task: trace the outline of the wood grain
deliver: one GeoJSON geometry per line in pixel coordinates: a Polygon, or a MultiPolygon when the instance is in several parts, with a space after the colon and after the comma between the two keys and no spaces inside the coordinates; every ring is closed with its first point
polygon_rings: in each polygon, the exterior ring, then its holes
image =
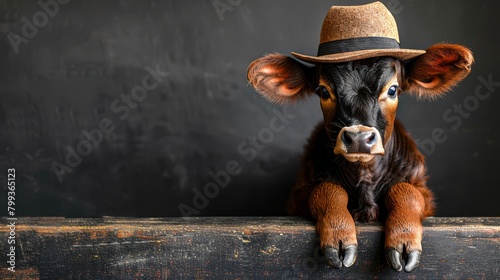
{"type": "MultiPolygon", "coordinates": [[[[498,279],[500,275],[500,218],[430,218],[425,222],[422,263],[412,274],[398,273],[391,270],[385,262],[383,248],[383,226],[377,223],[358,224],[359,256],[353,267],[338,270],[327,267],[322,257],[312,221],[291,217],[267,217],[165,218],[152,218],[142,219],[105,217],[97,219],[35,218],[19,218],[16,224],[16,273],[6,270],[7,255],[2,253],[0,279],[333,279],[498,279]]],[[[0,230],[2,252],[7,252],[8,227],[2,226],[0,230]]]]}

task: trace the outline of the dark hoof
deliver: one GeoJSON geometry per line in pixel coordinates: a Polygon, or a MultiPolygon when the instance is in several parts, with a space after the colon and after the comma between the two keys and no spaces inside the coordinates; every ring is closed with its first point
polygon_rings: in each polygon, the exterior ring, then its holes
{"type": "Polygon", "coordinates": [[[338,249],[331,247],[327,247],[324,249],[325,257],[329,265],[335,268],[340,269],[342,266],[349,267],[353,265],[357,257],[357,246],[355,245],[351,245],[346,247],[343,251],[343,256],[340,255],[338,249]],[[342,261],[341,259],[342,256],[342,261]]]}
{"type": "Polygon", "coordinates": [[[357,256],[357,246],[355,245],[350,245],[344,249],[344,253],[343,264],[345,267],[349,267],[353,265],[356,260],[357,256]]]}
{"type": "MultiPolygon", "coordinates": [[[[392,248],[387,250],[386,255],[387,262],[388,262],[392,269],[399,272],[403,269],[402,263],[403,259],[401,253],[396,250],[397,249],[392,248]]],[[[411,251],[406,257],[406,264],[404,267],[405,272],[410,272],[414,270],[418,265],[420,261],[421,253],[422,252],[416,251],[411,251]]]]}
{"type": "Polygon", "coordinates": [[[405,268],[404,267],[405,272],[410,272],[412,271],[419,265],[421,256],[421,252],[417,251],[410,252],[407,257],[405,268]]]}
{"type": "Polygon", "coordinates": [[[326,259],[329,265],[333,267],[338,269],[342,267],[342,263],[339,257],[338,250],[333,248],[334,247],[326,247],[324,250],[326,259]]]}

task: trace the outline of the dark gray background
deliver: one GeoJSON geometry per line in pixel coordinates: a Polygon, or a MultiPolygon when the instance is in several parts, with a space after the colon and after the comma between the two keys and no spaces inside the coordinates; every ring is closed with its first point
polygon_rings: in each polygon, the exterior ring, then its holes
{"type": "MultiPolygon", "coordinates": [[[[6,168],[16,168],[16,215],[43,216],[180,216],[180,203],[193,206],[194,189],[199,190],[214,180],[207,174],[224,170],[229,161],[237,161],[242,170],[197,214],[202,215],[282,215],[284,202],[295,179],[303,146],[312,129],[322,118],[317,97],[286,109],[296,116],[282,132],[275,133],[272,140],[250,161],[238,151],[238,146],[268,127],[275,108],[279,111],[283,109],[264,100],[246,83],[246,67],[254,59],[268,52],[316,54],[322,19],[331,5],[361,4],[365,1],[72,1],[59,7],[57,13],[15,52],[7,35],[11,32],[22,35],[23,16],[30,20],[42,9],[36,1],[0,1],[0,175],[2,205],[6,205],[6,168]],[[109,118],[116,128],[60,182],[51,167],[52,162],[64,163],[68,146],[75,148],[82,139],[82,131],[96,129],[103,118],[109,118]],[[148,73],[144,68],[149,65],[170,73],[123,121],[111,108],[113,101],[131,92],[148,73]],[[219,15],[213,3],[235,5],[219,15]]],[[[461,124],[444,119],[443,114],[455,105],[472,101],[480,77],[500,82],[498,16],[500,1],[429,1],[392,0],[384,1],[395,14],[403,47],[424,49],[440,41],[460,43],[473,49],[476,61],[470,76],[445,98],[432,102],[420,102],[409,96],[402,96],[397,114],[412,135],[421,140],[430,138],[434,129],[444,129],[447,139],[428,154],[429,186],[436,193],[439,216],[500,216],[500,185],[497,178],[500,138],[497,113],[500,102],[500,87],[494,87],[490,97],[475,104],[467,118],[460,117],[461,124]]]]}

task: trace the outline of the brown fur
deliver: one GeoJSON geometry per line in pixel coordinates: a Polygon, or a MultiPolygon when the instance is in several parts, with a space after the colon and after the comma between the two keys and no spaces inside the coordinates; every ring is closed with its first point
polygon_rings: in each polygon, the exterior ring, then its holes
{"type": "Polygon", "coordinates": [[[315,187],[325,181],[330,181],[340,185],[350,194],[348,210],[354,214],[356,220],[373,221],[378,219],[380,214],[386,217],[387,210],[382,208],[382,213],[379,212],[379,204],[384,204],[384,195],[389,188],[399,182],[407,182],[417,187],[424,198],[422,218],[433,214],[434,204],[431,192],[426,187],[427,178],[424,157],[417,149],[416,145],[400,123],[397,120],[394,124],[393,136],[386,145],[387,154],[379,160],[378,165],[370,164],[353,164],[346,162],[338,165],[329,145],[329,140],[323,123],[317,126],[308,142],[297,181],[292,190],[287,210],[292,215],[298,215],[316,218],[309,209],[314,206],[314,201],[309,198],[311,193],[315,187]],[[368,192],[360,193],[360,181],[368,192]]]}
{"type": "MultiPolygon", "coordinates": [[[[427,53],[406,64],[394,59],[373,59],[326,66],[320,64],[313,67],[308,67],[288,57],[278,54],[267,55],[252,62],[249,67],[247,76],[250,83],[257,91],[270,100],[279,103],[290,103],[311,94],[318,85],[324,94],[320,101],[325,121],[316,127],[308,142],[297,181],[291,192],[288,208],[289,214],[305,216],[315,220],[322,248],[333,248],[341,253],[348,246],[357,246],[354,220],[365,221],[385,220],[386,232],[385,249],[395,257],[394,250],[401,254],[417,253],[421,251],[422,229],[421,221],[433,213],[435,208],[432,193],[426,186],[427,177],[424,157],[418,150],[414,142],[396,118],[397,99],[388,98],[387,89],[394,83],[395,75],[400,88],[419,97],[434,98],[449,90],[469,74],[473,58],[471,52],[461,45],[438,44],[428,49],[427,53]],[[385,125],[381,129],[385,131],[383,139],[384,154],[375,156],[368,162],[351,162],[333,153],[333,146],[338,140],[335,136],[337,123],[348,122],[349,112],[356,112],[355,119],[385,125]],[[376,112],[377,117],[367,117],[368,112],[376,112]],[[351,99],[343,102],[341,108],[338,104],[349,95],[351,99]],[[373,100],[373,94],[379,94],[377,99],[373,100]],[[342,93],[334,92],[339,87],[342,93]],[[369,108],[380,108],[379,112],[369,108]],[[370,105],[363,107],[363,101],[370,105]],[[354,108],[345,108],[346,104],[354,108]]],[[[347,265],[354,261],[351,254],[347,265]]],[[[394,269],[398,266],[390,262],[394,269]]]]}
{"type": "Polygon", "coordinates": [[[456,85],[468,75],[471,69],[474,59],[470,50],[464,46],[453,44],[447,44],[441,43],[433,46],[426,50],[426,54],[419,57],[407,65],[408,72],[412,74],[403,83],[407,91],[414,94],[420,98],[428,98],[432,99],[447,91],[451,88],[456,85]]]}
{"type": "Polygon", "coordinates": [[[292,103],[314,90],[312,81],[311,73],[306,72],[295,60],[287,56],[280,54],[269,54],[253,61],[249,66],[247,70],[247,79],[254,88],[266,98],[272,102],[283,104],[292,103]]]}

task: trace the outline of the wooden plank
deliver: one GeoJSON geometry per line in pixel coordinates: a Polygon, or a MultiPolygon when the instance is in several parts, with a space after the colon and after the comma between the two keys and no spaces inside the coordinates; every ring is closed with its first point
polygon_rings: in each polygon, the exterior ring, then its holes
{"type": "MultiPolygon", "coordinates": [[[[16,273],[11,273],[7,268],[9,246],[6,242],[11,229],[3,225],[0,229],[0,242],[2,247],[0,279],[211,279],[415,279],[500,279],[500,218],[430,218],[425,223],[422,263],[413,273],[393,272],[385,262],[383,246],[383,227],[378,223],[358,224],[359,257],[353,267],[338,270],[327,267],[319,249],[313,223],[297,217],[273,217],[257,218],[253,217],[183,218],[156,218],[138,219],[105,217],[99,219],[19,218],[16,222],[16,273]]],[[[6,219],[1,219],[4,225],[8,224],[6,219]]]]}

